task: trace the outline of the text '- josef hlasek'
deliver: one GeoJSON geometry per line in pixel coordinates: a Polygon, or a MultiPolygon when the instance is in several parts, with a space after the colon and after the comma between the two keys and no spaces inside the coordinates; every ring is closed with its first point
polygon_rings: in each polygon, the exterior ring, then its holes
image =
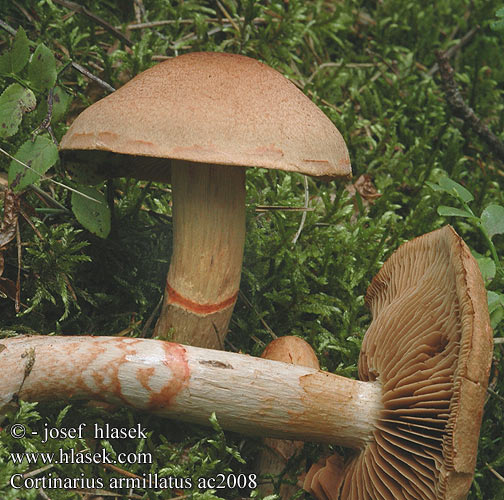
{"type": "MultiPolygon", "coordinates": [[[[91,435],[87,434],[87,437],[94,437],[94,439],[131,439],[140,438],[147,439],[146,429],[139,424],[132,428],[120,427],[113,427],[108,424],[101,426],[95,423],[91,435]]],[[[87,423],[82,423],[77,427],[49,427],[45,422],[43,431],[42,442],[44,444],[50,439],[59,439],[74,438],[82,439],[87,426],[87,423]]],[[[13,424],[10,428],[11,435],[15,438],[23,438],[26,434],[26,429],[24,425],[20,424],[13,424]]],[[[31,435],[38,435],[38,432],[32,431],[31,435]]]]}

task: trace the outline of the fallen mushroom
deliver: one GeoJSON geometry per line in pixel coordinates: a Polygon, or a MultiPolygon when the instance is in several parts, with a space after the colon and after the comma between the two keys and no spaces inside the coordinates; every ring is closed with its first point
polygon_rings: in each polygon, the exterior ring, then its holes
{"type": "Polygon", "coordinates": [[[372,281],[366,297],[373,314],[373,320],[364,338],[359,364],[360,381],[305,367],[232,353],[147,339],[96,337],[21,336],[2,340],[0,346],[0,408],[18,399],[42,400],[74,397],[100,399],[150,411],[169,417],[205,424],[214,411],[223,428],[247,434],[332,443],[355,449],[355,455],[338,474],[335,483],[342,490],[328,492],[328,498],[421,500],[464,499],[471,484],[492,354],[492,337],[483,281],[477,265],[468,248],[451,227],[447,226],[401,246],[372,281]]]}
{"type": "Polygon", "coordinates": [[[221,348],[239,289],[245,232],[245,167],[260,167],[290,171],[318,177],[330,178],[350,175],[351,169],[347,149],[339,131],[317,106],[281,74],[256,60],[239,55],[219,53],[190,53],[168,60],[141,73],[117,91],[92,105],[79,115],[61,141],[60,150],[69,162],[85,163],[110,176],[127,176],[173,183],[173,252],[167,279],[163,306],[154,334],[165,339],[173,328],[171,340],[203,347],[221,348]]]}
{"type": "MultiPolygon", "coordinates": [[[[278,489],[278,493],[282,499],[292,498],[299,488],[295,485],[297,478],[293,476],[291,485],[285,480],[284,473],[289,461],[299,453],[304,445],[303,441],[282,440],[273,438],[264,438],[263,446],[257,460],[256,470],[261,477],[267,474],[274,477],[282,475],[282,481],[278,489]]],[[[320,368],[316,354],[308,343],[299,337],[291,336],[282,336],[269,343],[261,355],[262,358],[318,369],[320,368]]],[[[259,485],[259,491],[264,497],[273,494],[275,490],[272,481],[259,485]]]]}
{"type": "Polygon", "coordinates": [[[373,439],[343,466],[337,456],[329,458],[325,467],[317,466],[312,483],[304,485],[308,491],[317,492],[318,499],[441,499],[464,499],[470,487],[475,466],[478,439],[490,369],[493,341],[486,303],[486,292],[477,264],[463,241],[449,225],[403,245],[384,265],[369,287],[365,300],[372,311],[373,320],[364,338],[359,360],[359,378],[370,382],[379,381],[383,391],[380,417],[373,434],[373,439]],[[334,491],[334,478],[341,484],[341,490],[334,491]]]}

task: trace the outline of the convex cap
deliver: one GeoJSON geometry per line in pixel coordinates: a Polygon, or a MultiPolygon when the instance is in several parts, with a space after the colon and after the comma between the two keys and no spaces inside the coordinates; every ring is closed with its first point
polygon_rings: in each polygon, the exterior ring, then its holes
{"type": "MultiPolygon", "coordinates": [[[[203,52],[185,54],[159,64],[141,73],[115,92],[89,107],[78,116],[61,142],[62,153],[69,150],[101,151],[128,155],[182,160],[218,164],[262,167],[298,172],[313,176],[324,177],[346,176],[351,173],[349,156],[342,136],[326,115],[297,88],[282,75],[259,61],[241,55],[203,52]]],[[[139,162],[136,166],[130,158],[128,168],[122,159],[118,171],[110,175],[130,175],[141,178],[163,178],[156,165],[139,162]]],[[[115,159],[106,155],[94,155],[96,160],[112,170],[115,159]]],[[[81,155],[79,159],[89,161],[89,157],[81,155]]]]}

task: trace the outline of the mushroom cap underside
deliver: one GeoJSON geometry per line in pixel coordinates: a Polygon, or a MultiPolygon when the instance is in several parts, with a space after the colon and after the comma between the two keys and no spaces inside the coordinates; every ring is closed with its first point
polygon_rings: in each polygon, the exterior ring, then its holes
{"type": "Polygon", "coordinates": [[[298,172],[317,177],[347,176],[351,174],[349,155],[341,134],[325,114],[293,84],[277,71],[254,59],[234,54],[201,52],[182,55],[156,65],[138,75],[118,90],[90,106],[77,117],[62,140],[60,148],[70,160],[91,162],[103,169],[109,168],[113,175],[130,175],[135,177],[160,179],[165,176],[172,159],[202,163],[261,167],[298,172]]]}
{"type": "MultiPolygon", "coordinates": [[[[372,312],[373,320],[364,338],[359,363],[359,375],[362,380],[380,380],[383,392],[383,409],[371,442],[343,466],[344,479],[337,478],[342,487],[332,490],[324,477],[325,469],[319,465],[314,478],[315,488],[325,493],[317,498],[373,500],[452,500],[466,498],[474,472],[479,434],[491,363],[493,339],[489,318],[484,284],[477,264],[464,242],[449,225],[403,244],[390,258],[373,280],[366,295],[366,301],[372,312]]],[[[335,465],[327,461],[327,471],[335,465]]]]}

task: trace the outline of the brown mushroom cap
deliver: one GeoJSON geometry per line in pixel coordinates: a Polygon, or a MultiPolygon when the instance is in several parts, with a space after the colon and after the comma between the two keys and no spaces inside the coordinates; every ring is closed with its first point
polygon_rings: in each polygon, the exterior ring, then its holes
{"type": "Polygon", "coordinates": [[[293,336],[283,336],[275,339],[268,344],[261,355],[262,358],[284,362],[300,366],[304,366],[317,369],[320,369],[319,361],[312,347],[304,340],[299,337],[293,336]]]}
{"type": "MultiPolygon", "coordinates": [[[[82,150],[98,151],[145,157],[184,160],[205,163],[262,167],[298,172],[313,176],[326,177],[345,176],[351,173],[349,156],[342,136],[326,115],[297,88],[278,72],[254,59],[234,54],[204,52],[186,54],[161,63],[141,73],[115,92],[92,105],[78,116],[62,140],[60,147],[62,151],[81,150],[74,158],[89,161],[89,155],[83,155],[82,150]]],[[[130,166],[111,175],[130,175],[141,178],[162,178],[167,174],[156,170],[167,170],[169,162],[146,162],[128,158],[130,166]],[[145,171],[131,171],[137,167],[145,171]]],[[[93,153],[93,161],[114,168],[114,163],[123,169],[126,159],[93,153]]]]}
{"type": "Polygon", "coordinates": [[[331,499],[455,500],[465,498],[470,487],[475,466],[479,433],[492,355],[492,337],[484,284],[478,267],[467,246],[449,225],[403,245],[389,259],[371,283],[366,298],[373,315],[373,321],[364,338],[359,363],[359,375],[362,380],[378,380],[382,383],[384,408],[374,433],[374,440],[345,465],[345,477],[340,492],[334,491],[331,499]]]}

